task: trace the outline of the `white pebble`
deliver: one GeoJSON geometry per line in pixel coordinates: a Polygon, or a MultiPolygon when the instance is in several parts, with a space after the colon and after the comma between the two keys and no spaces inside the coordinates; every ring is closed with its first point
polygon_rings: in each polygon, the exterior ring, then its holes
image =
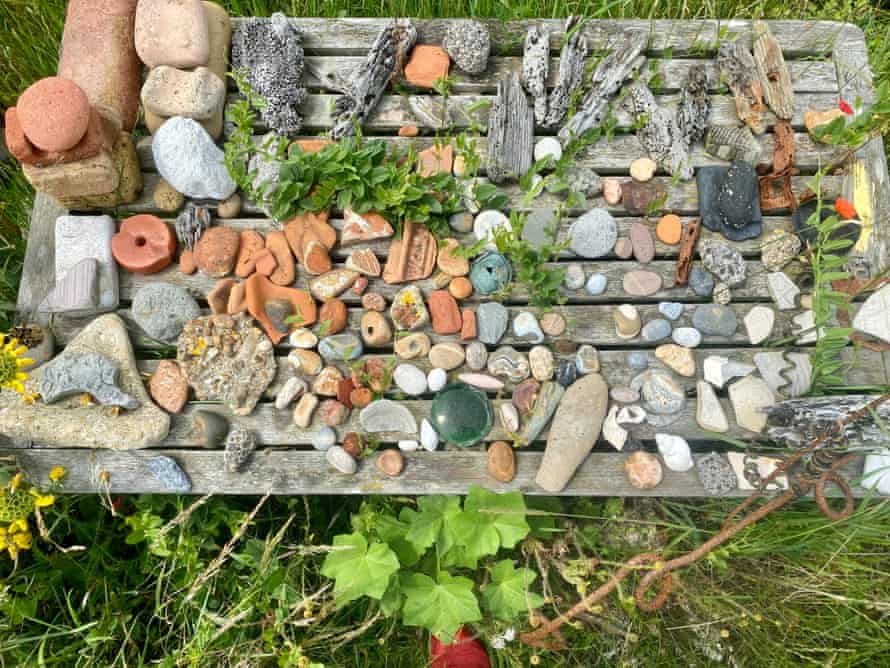
{"type": "Polygon", "coordinates": [[[416,366],[409,364],[400,364],[394,369],[392,377],[394,382],[401,391],[411,396],[417,396],[423,394],[427,389],[427,382],[426,375],[416,366]]]}
{"type": "Polygon", "coordinates": [[[447,372],[441,368],[432,368],[428,374],[427,379],[428,388],[432,392],[437,392],[443,388],[447,382],[447,372]]]}
{"type": "Polygon", "coordinates": [[[405,452],[409,452],[416,451],[419,447],[419,443],[415,440],[401,440],[397,442],[398,449],[405,452]]]}
{"type": "Polygon", "coordinates": [[[562,157],[563,153],[561,143],[554,137],[544,137],[537,142],[534,147],[534,159],[536,162],[542,160],[546,157],[551,157],[554,161],[558,161],[562,157]]]}
{"type": "Polygon", "coordinates": [[[301,378],[294,376],[287,380],[278,393],[275,400],[275,407],[279,410],[284,410],[297,398],[303,394],[308,388],[306,382],[301,378]]]}
{"type": "Polygon", "coordinates": [[[432,452],[436,450],[439,442],[439,438],[437,433],[432,425],[425,417],[421,422],[420,431],[420,440],[421,444],[425,450],[432,452]]]}
{"type": "Polygon", "coordinates": [[[504,227],[508,230],[512,229],[509,219],[505,214],[499,211],[490,209],[482,211],[475,217],[473,227],[474,236],[479,240],[488,239],[487,249],[496,250],[496,245],[494,241],[493,230],[499,227],[504,227]]]}
{"type": "Polygon", "coordinates": [[[694,462],[691,456],[690,448],[686,440],[679,436],[666,434],[656,434],[655,437],[657,447],[668,469],[677,472],[684,472],[689,470],[694,466],[694,462]]]}

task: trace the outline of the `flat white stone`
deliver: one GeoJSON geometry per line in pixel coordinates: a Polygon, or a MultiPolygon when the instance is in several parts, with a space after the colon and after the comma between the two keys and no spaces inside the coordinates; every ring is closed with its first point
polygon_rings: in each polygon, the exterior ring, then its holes
{"type": "Polygon", "coordinates": [[[775,320],[775,313],[771,308],[761,305],[756,305],[745,315],[744,322],[750,343],[756,345],[764,341],[771,335],[775,320]]]}
{"type": "Polygon", "coordinates": [[[873,336],[886,342],[890,342],[890,283],[879,289],[866,299],[857,312],[853,320],[853,328],[861,332],[873,336]]]}
{"type": "Polygon", "coordinates": [[[755,367],[751,365],[730,360],[726,357],[713,355],[706,358],[703,365],[703,374],[705,380],[716,387],[721,388],[731,379],[736,377],[749,375],[755,371],[755,367]]]}
{"type": "Polygon", "coordinates": [[[864,463],[862,479],[860,484],[863,488],[872,489],[881,495],[890,496],[890,449],[884,448],[879,452],[866,455],[864,463]]]}
{"type": "Polygon", "coordinates": [[[728,431],[729,424],[721,403],[712,385],[706,381],[698,381],[697,386],[697,396],[696,419],[700,427],[705,430],[720,433],[728,431]]]}
{"type": "Polygon", "coordinates": [[[361,410],[359,417],[360,426],[366,431],[371,433],[386,432],[392,432],[408,434],[417,434],[417,421],[405,405],[386,399],[380,399],[373,402],[361,410]]]}
{"type": "Polygon", "coordinates": [[[427,381],[426,376],[422,370],[415,366],[410,364],[399,364],[393,372],[392,378],[399,389],[406,394],[413,396],[417,396],[423,394],[427,389],[427,381]]]}
{"type": "Polygon", "coordinates": [[[397,446],[401,451],[408,452],[412,452],[417,450],[420,446],[417,440],[401,440],[397,442],[397,446]]]}
{"type": "Polygon", "coordinates": [[[815,326],[815,315],[813,310],[807,310],[792,316],[793,329],[792,333],[796,338],[796,345],[802,345],[811,344],[817,342],[817,332],[815,326]]]}
{"type": "Polygon", "coordinates": [[[613,404],[610,409],[603,423],[602,432],[604,439],[611,445],[618,450],[622,450],[626,442],[628,435],[627,430],[620,426],[617,419],[619,409],[618,405],[613,404]]]}
{"type": "Polygon", "coordinates": [[[425,450],[432,452],[437,449],[439,442],[439,438],[437,433],[431,423],[425,418],[422,418],[420,429],[421,444],[425,450]]]}
{"type": "Polygon", "coordinates": [[[508,230],[512,229],[509,219],[505,214],[499,211],[490,209],[482,211],[476,215],[473,225],[473,232],[477,240],[488,239],[487,249],[496,250],[496,245],[494,241],[493,230],[499,227],[504,227],[508,230]]]}
{"type": "Polygon", "coordinates": [[[617,417],[617,421],[619,425],[626,424],[640,424],[646,419],[647,413],[643,407],[637,405],[623,406],[618,412],[617,417]]]}
{"type": "Polygon", "coordinates": [[[534,147],[534,160],[537,162],[549,156],[555,161],[561,158],[563,153],[561,143],[554,137],[544,137],[537,142],[534,147]]]}
{"type": "Polygon", "coordinates": [[[662,457],[667,468],[676,472],[684,472],[690,470],[695,465],[691,455],[691,451],[687,441],[682,437],[675,435],[657,433],[655,437],[657,448],[662,457]]]}
{"type": "Polygon", "coordinates": [[[776,304],[779,310],[787,310],[796,308],[800,290],[787,274],[783,272],[772,272],[767,274],[767,282],[769,291],[772,298],[776,304]]]}
{"type": "Polygon", "coordinates": [[[775,405],[775,397],[772,391],[764,380],[756,376],[749,375],[729,386],[729,395],[735,415],[736,422],[740,427],[756,433],[762,432],[766,425],[767,419],[766,410],[775,405]]]}
{"type": "Polygon", "coordinates": [[[427,376],[427,383],[428,387],[431,392],[437,392],[443,388],[447,383],[447,372],[441,368],[432,368],[427,376]]]}
{"type": "MultiPolygon", "coordinates": [[[[726,453],[728,460],[736,475],[739,489],[749,491],[756,488],[747,479],[744,474],[746,463],[755,466],[761,478],[765,478],[772,474],[781,461],[774,458],[752,455],[740,452],[731,451],[726,453]]],[[[768,489],[782,488],[788,489],[787,475],[781,474],[769,485],[768,489]]]]}

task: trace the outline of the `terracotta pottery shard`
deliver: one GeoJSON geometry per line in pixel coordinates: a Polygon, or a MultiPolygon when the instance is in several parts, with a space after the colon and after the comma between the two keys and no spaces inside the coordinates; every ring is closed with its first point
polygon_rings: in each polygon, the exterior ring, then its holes
{"type": "Polygon", "coordinates": [[[767,23],[763,21],[753,21],[753,53],[765,99],[778,118],[788,120],[792,118],[794,110],[794,95],[790,73],[785,63],[781,48],[769,28],[767,23]]]}
{"type": "Polygon", "coordinates": [[[348,208],[344,212],[344,224],[341,234],[341,245],[348,245],[353,243],[368,242],[391,237],[394,231],[389,222],[382,216],[374,212],[360,214],[348,208]]]}
{"type": "Polygon", "coordinates": [[[384,282],[394,284],[425,279],[430,276],[435,265],[437,250],[436,240],[423,224],[406,221],[403,226],[402,238],[392,241],[389,251],[389,257],[383,273],[384,282]]]}
{"type": "Polygon", "coordinates": [[[741,41],[727,42],[722,44],[719,50],[716,62],[723,78],[733,93],[739,118],[756,134],[763,134],[766,129],[766,106],[763,99],[763,91],[755,60],[748,48],[741,41]]]}
{"type": "Polygon", "coordinates": [[[314,323],[317,317],[317,307],[310,294],[304,291],[275,285],[265,276],[255,273],[246,282],[248,311],[262,326],[273,343],[278,344],[290,331],[299,327],[306,327],[314,323]],[[286,324],[284,330],[273,321],[272,315],[269,311],[272,304],[289,306],[290,312],[284,316],[296,316],[296,321],[286,324]]]}
{"type": "Polygon", "coordinates": [[[692,268],[697,243],[700,235],[701,227],[701,218],[696,218],[689,221],[683,229],[680,244],[680,249],[676,266],[675,281],[676,285],[686,285],[692,268]]]}
{"type": "Polygon", "coordinates": [[[240,242],[235,271],[236,276],[245,278],[251,274],[256,268],[256,256],[265,246],[265,241],[261,234],[254,230],[242,230],[240,233],[240,242]]]}
{"type": "Polygon", "coordinates": [[[417,169],[419,174],[424,177],[434,176],[443,173],[450,173],[452,169],[454,160],[454,147],[450,144],[443,147],[434,146],[419,152],[417,156],[417,169]]]}
{"type": "Polygon", "coordinates": [[[337,241],[337,232],[328,222],[328,212],[314,213],[307,212],[294,217],[284,224],[284,234],[294,255],[304,266],[309,273],[318,275],[330,270],[331,264],[329,252],[337,241]]]}

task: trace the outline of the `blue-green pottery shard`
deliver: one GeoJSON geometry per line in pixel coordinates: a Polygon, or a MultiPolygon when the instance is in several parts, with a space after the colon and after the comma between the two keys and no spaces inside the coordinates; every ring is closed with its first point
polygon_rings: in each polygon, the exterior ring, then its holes
{"type": "Polygon", "coordinates": [[[496,252],[487,252],[473,262],[470,273],[470,280],[476,292],[482,294],[492,294],[505,288],[512,281],[512,268],[508,258],[496,252]]]}

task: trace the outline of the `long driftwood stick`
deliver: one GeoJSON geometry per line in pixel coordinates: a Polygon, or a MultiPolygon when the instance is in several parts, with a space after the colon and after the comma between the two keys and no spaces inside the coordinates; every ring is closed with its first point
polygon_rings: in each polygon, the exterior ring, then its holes
{"type": "Polygon", "coordinates": [[[704,65],[699,64],[691,67],[681,92],[680,99],[676,114],[676,124],[687,150],[694,144],[703,139],[708,128],[711,104],[708,94],[708,77],[704,65]]]}
{"type": "Polygon", "coordinates": [[[511,178],[518,178],[527,172],[531,166],[534,141],[534,117],[518,77],[514,72],[509,78],[498,81],[497,96],[491,108],[489,117],[488,140],[488,178],[495,183],[501,183],[511,178]]]}
{"type": "Polygon", "coordinates": [[[659,107],[650,89],[643,82],[636,82],[627,87],[627,96],[634,118],[643,125],[637,131],[638,139],[652,159],[671,174],[675,174],[685,181],[691,179],[694,172],[689,158],[688,147],[677,126],[675,119],[670,112],[659,107]]]}
{"type": "Polygon", "coordinates": [[[755,60],[746,46],[739,41],[734,42],[724,42],[719,49],[716,63],[734,96],[738,117],[756,134],[763,134],[766,129],[766,121],[765,117],[766,107],[763,100],[763,91],[755,60]]]}
{"type": "Polygon", "coordinates": [[[790,73],[785,63],[781,48],[765,21],[755,21],[753,25],[753,53],[766,102],[779,119],[788,120],[792,118],[794,110],[794,95],[790,73]]]}
{"type": "Polygon", "coordinates": [[[335,123],[330,132],[331,139],[339,139],[354,133],[356,125],[362,125],[370,113],[375,108],[390,82],[394,78],[400,76],[409,52],[417,39],[417,31],[409,19],[399,19],[382,29],[368,53],[365,63],[351,74],[347,89],[343,97],[338,98],[334,106],[335,123]]]}
{"type": "Polygon", "coordinates": [[[565,36],[560,55],[559,71],[556,86],[550,95],[547,113],[542,125],[547,128],[556,128],[561,124],[568,109],[573,92],[582,85],[585,63],[588,53],[588,46],[583,34],[580,16],[572,16],[567,19],[565,26],[565,36]]]}
{"type": "Polygon", "coordinates": [[[546,82],[549,72],[549,30],[543,26],[534,26],[528,29],[525,40],[522,67],[522,83],[525,89],[534,98],[534,113],[536,122],[543,125],[548,111],[548,98],[546,86],[546,82]]]}
{"type": "Polygon", "coordinates": [[[637,73],[646,61],[645,52],[649,36],[644,32],[634,31],[626,38],[611,45],[609,52],[597,65],[592,75],[590,86],[579,105],[578,110],[559,132],[559,138],[565,144],[573,138],[580,136],[590,129],[600,126],[605,117],[610,98],[615,95],[623,84],[637,73]]]}

